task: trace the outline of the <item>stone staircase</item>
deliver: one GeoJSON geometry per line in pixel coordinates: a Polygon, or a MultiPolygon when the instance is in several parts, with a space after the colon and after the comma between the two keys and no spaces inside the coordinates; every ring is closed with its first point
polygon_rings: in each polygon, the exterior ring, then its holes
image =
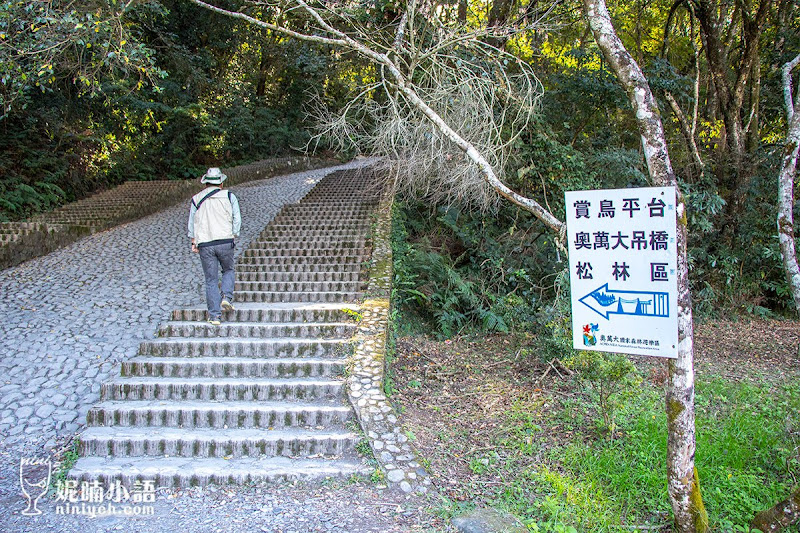
{"type": "Polygon", "coordinates": [[[100,192],[81,200],[69,203],[52,211],[32,217],[33,222],[52,224],[83,226],[95,231],[102,230],[135,219],[181,200],[197,189],[197,184],[185,180],[158,180],[149,182],[139,181],[129,181],[106,191],[100,192]]]}
{"type": "Polygon", "coordinates": [[[238,261],[234,311],[225,312],[221,327],[207,324],[205,308],[176,310],[154,340],[141,343],[138,355],[122,364],[121,376],[103,385],[101,402],[87,413],[87,428],[80,437],[80,457],[70,473],[71,478],[107,482],[118,479],[129,486],[138,480],[153,479],[159,487],[344,476],[368,470],[355,449],[361,435],[344,387],[345,369],[357,323],[351,320],[366,284],[363,268],[371,253],[367,239],[371,215],[378,202],[378,191],[369,192],[372,183],[368,172],[344,171],[328,175],[297,204],[285,206],[238,261]]]}

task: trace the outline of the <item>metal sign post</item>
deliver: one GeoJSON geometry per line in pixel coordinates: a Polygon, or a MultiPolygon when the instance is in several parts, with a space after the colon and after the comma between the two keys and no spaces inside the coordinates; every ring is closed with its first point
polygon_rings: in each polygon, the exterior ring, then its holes
{"type": "Polygon", "coordinates": [[[677,358],[677,297],[676,192],[673,186],[608,190],[574,191],[565,193],[573,325],[573,344],[575,349],[603,351],[677,358]]]}

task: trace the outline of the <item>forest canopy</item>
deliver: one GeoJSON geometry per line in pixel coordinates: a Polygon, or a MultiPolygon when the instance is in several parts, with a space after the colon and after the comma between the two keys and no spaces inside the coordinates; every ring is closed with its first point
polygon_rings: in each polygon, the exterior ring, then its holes
{"type": "MultiPolygon", "coordinates": [[[[0,219],[17,220],[129,179],[193,178],[204,166],[244,163],[304,148],[317,131],[320,104],[334,115],[378,77],[375,66],[355,54],[321,44],[305,42],[204,10],[184,0],[95,0],[0,2],[0,137],[3,177],[0,186],[0,219]]],[[[797,0],[746,2],[720,0],[636,1],[608,5],[619,35],[644,72],[658,100],[675,169],[688,206],[693,293],[698,311],[734,310],[757,314],[784,313],[792,307],[782,270],[774,220],[777,207],[776,178],[787,125],[781,86],[781,67],[800,51],[800,26],[797,0]]],[[[578,1],[541,4],[535,0],[451,1],[419,3],[445,23],[483,30],[485,43],[525,63],[542,86],[535,118],[515,139],[512,152],[497,170],[509,187],[523,195],[545,199],[553,213],[563,217],[564,190],[641,186],[650,183],[629,102],[596,46],[578,1]]],[[[563,259],[539,221],[513,206],[498,204],[489,216],[457,201],[432,203],[417,190],[404,207],[414,265],[428,264],[435,275],[461,278],[460,292],[433,305],[433,293],[408,298],[420,317],[438,324],[443,335],[469,324],[495,329],[510,325],[503,317],[516,295],[530,302],[553,291],[551,276],[563,259]]],[[[347,2],[348,16],[368,33],[393,35],[405,7],[393,1],[347,2]]],[[[271,3],[224,0],[216,5],[301,30],[310,23],[302,14],[271,3]]],[[[345,158],[361,148],[324,136],[309,146],[319,149],[337,148],[345,158]]],[[[368,92],[362,97],[380,103],[381,94],[368,92]]],[[[357,127],[380,128],[367,120],[357,127]]]]}

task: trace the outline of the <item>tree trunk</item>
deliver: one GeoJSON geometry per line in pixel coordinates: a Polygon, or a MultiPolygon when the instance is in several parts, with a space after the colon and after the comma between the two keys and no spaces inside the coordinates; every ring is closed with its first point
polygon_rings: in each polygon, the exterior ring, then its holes
{"type": "Polygon", "coordinates": [[[257,78],[256,97],[264,97],[266,93],[267,76],[269,65],[269,59],[266,44],[266,32],[262,32],[261,53],[257,78]]]}
{"type": "MultiPolygon", "coordinates": [[[[736,223],[746,206],[753,173],[753,165],[748,153],[747,121],[751,110],[758,111],[756,106],[745,111],[744,100],[749,91],[752,95],[753,75],[759,72],[754,66],[759,60],[759,39],[765,27],[771,0],[761,0],[757,5],[753,2],[742,3],[736,2],[732,12],[716,0],[692,0],[693,13],[699,22],[705,48],[707,62],[724,127],[724,148],[723,157],[727,155],[729,163],[718,173],[725,189],[730,190],[725,211],[725,233],[730,239],[737,231],[736,223]],[[735,28],[740,22],[741,29],[738,33],[735,28]]],[[[759,139],[750,135],[750,141],[759,139]]]]}
{"type": "Polygon", "coordinates": [[[677,119],[686,143],[697,171],[702,172],[704,168],[704,164],[700,155],[695,139],[693,131],[694,129],[687,119],[685,115],[673,95],[667,91],[665,97],[677,119]]]}
{"type": "Polygon", "coordinates": [[[748,152],[755,152],[758,148],[760,141],[760,107],[761,85],[761,68],[760,61],[756,61],[753,65],[752,83],[750,88],[749,105],[750,111],[746,127],[747,137],[747,143],[746,145],[748,152]]]}
{"type": "Polygon", "coordinates": [[[467,0],[458,0],[458,20],[462,25],[466,24],[467,20],[468,6],[467,0]]]}
{"type": "Polygon", "coordinates": [[[785,64],[783,68],[783,86],[788,128],[779,177],[778,205],[777,226],[781,252],[786,278],[792,294],[796,310],[800,314],[800,272],[795,247],[795,236],[793,224],[794,189],[794,180],[800,142],[800,90],[795,102],[792,101],[791,71],[800,63],[800,54],[791,61],[785,64]]]}
{"type": "Polygon", "coordinates": [[[562,247],[566,237],[566,224],[553,215],[550,211],[533,199],[525,197],[517,193],[504,184],[493,170],[492,166],[481,151],[457,133],[439,114],[434,111],[416,91],[412,81],[408,79],[386,53],[381,53],[330,25],[319,12],[307,4],[305,0],[293,0],[303,10],[330,36],[304,33],[274,24],[259,20],[242,12],[230,11],[207,3],[202,0],[188,0],[202,8],[237,19],[246,21],[262,28],[268,29],[299,40],[320,43],[355,51],[386,70],[386,76],[409,103],[421,113],[448,139],[461,150],[478,167],[487,185],[504,198],[530,212],[557,234],[556,245],[562,247]]]}
{"type": "MultiPolygon", "coordinates": [[[[677,530],[683,533],[708,532],[708,518],[702,500],[697,473],[694,466],[695,442],[695,428],[692,307],[688,279],[686,206],[678,190],[676,201],[677,218],[678,292],[678,333],[679,341],[677,358],[670,361],[666,400],[668,423],[668,445],[667,456],[668,488],[677,530]]],[[[677,191],[677,182],[671,165],[664,132],[657,104],[647,81],[639,67],[625,48],[614,29],[604,0],[583,0],[585,11],[596,41],[609,65],[613,69],[629,97],[637,120],[649,173],[654,184],[658,186],[675,186],[677,191]]]]}
{"type": "MultiPolygon", "coordinates": [[[[488,16],[488,27],[495,31],[505,26],[510,15],[513,2],[513,0],[494,0],[488,16]]],[[[501,49],[505,47],[508,37],[503,35],[495,35],[490,37],[486,40],[494,46],[501,49]]]]}
{"type": "Polygon", "coordinates": [[[794,523],[800,520],[800,487],[795,489],[791,495],[785,500],[777,504],[771,509],[758,513],[750,525],[751,529],[757,529],[765,533],[777,533],[794,523]]]}

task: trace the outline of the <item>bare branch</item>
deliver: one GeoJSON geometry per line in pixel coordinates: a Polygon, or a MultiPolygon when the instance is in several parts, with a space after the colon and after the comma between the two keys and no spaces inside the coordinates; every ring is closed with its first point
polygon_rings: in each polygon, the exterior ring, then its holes
{"type": "Polygon", "coordinates": [[[695,163],[699,169],[703,169],[705,165],[701,157],[694,137],[693,128],[689,123],[685,115],[673,95],[668,91],[665,92],[665,97],[679,122],[680,127],[691,153],[695,163]]]}
{"type": "MultiPolygon", "coordinates": [[[[485,207],[499,195],[533,213],[564,240],[566,225],[536,201],[518,194],[505,185],[500,177],[507,162],[510,146],[530,122],[542,87],[526,64],[460,29],[449,28],[424,6],[410,1],[395,35],[394,45],[379,41],[380,37],[352,23],[346,32],[334,26],[320,11],[303,0],[293,0],[313,21],[322,34],[306,34],[255,19],[243,13],[227,11],[200,0],[190,0],[198,6],[300,39],[354,50],[377,66],[388,98],[386,104],[379,104],[362,93],[354,97],[343,113],[335,117],[318,108],[314,113],[322,120],[319,134],[340,143],[358,145],[376,155],[385,155],[400,185],[409,191],[442,199],[472,200],[485,207]],[[398,36],[407,35],[402,47],[397,46],[398,36]],[[503,61],[517,69],[512,76],[503,61]],[[401,61],[408,72],[401,71],[401,61]],[[424,39],[417,34],[426,31],[424,39]],[[375,126],[368,130],[364,124],[375,126]]],[[[340,21],[350,22],[343,13],[338,13],[340,21]]]]}
{"type": "Polygon", "coordinates": [[[259,20],[244,13],[226,10],[207,3],[200,0],[188,0],[201,7],[220,14],[245,21],[263,28],[272,30],[300,40],[308,41],[337,46],[346,46],[347,42],[341,39],[334,39],[322,36],[303,34],[278,25],[259,20]]]}

